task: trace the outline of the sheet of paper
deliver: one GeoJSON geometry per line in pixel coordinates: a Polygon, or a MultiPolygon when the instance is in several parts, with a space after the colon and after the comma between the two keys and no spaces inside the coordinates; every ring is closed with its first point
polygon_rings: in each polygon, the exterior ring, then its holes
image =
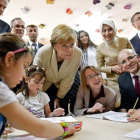
{"type": "Polygon", "coordinates": [[[132,132],[125,135],[123,136],[126,137],[136,139],[140,139],[140,129],[136,129],[138,130],[132,131],[132,132]]]}
{"type": "Polygon", "coordinates": [[[68,117],[58,117],[46,118],[42,118],[40,119],[45,120],[55,123],[60,123],[65,121],[66,122],[76,122],[77,121],[74,117],[70,116],[66,116],[68,117]]]}
{"type": "Polygon", "coordinates": [[[86,115],[86,117],[91,118],[99,119],[103,119],[104,116],[106,116],[118,114],[118,112],[110,111],[107,112],[98,114],[86,115]]]}
{"type": "Polygon", "coordinates": [[[107,119],[112,121],[123,122],[128,122],[127,118],[128,120],[127,113],[120,113],[116,114],[107,116],[104,116],[103,119],[107,119]]]}

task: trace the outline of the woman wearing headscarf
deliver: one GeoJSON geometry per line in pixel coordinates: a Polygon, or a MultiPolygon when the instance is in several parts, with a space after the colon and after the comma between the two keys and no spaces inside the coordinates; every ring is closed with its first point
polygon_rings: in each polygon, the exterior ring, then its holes
{"type": "Polygon", "coordinates": [[[69,94],[67,94],[71,87],[73,83],[75,75],[80,64],[81,58],[81,50],[77,47],[74,45],[77,39],[77,38],[76,34],[72,28],[66,25],[60,24],[53,29],[50,42],[52,43],[44,46],[39,49],[34,59],[34,60],[33,64],[37,64],[44,69],[47,77],[43,86],[43,90],[47,93],[50,98],[50,102],[49,103],[51,110],[52,111],[56,108],[60,107],[65,109],[65,115],[67,115],[68,111],[69,94]]]}
{"type": "Polygon", "coordinates": [[[101,72],[105,72],[107,75],[107,85],[111,88],[117,93],[117,97],[115,106],[116,108],[120,106],[120,94],[118,84],[118,78],[121,73],[122,75],[123,70],[122,70],[121,66],[120,66],[117,58],[120,51],[127,48],[132,49],[132,48],[131,44],[127,38],[119,37],[116,36],[117,30],[115,23],[111,20],[104,20],[100,25],[100,31],[102,36],[104,40],[104,42],[97,47],[97,54],[96,56],[97,60],[97,64],[98,68],[101,72]]]}

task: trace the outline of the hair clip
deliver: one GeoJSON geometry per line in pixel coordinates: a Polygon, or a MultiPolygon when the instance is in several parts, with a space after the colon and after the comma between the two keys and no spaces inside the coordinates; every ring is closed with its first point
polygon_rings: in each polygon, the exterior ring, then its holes
{"type": "Polygon", "coordinates": [[[25,46],[26,50],[30,51],[32,53],[36,52],[35,51],[35,47],[30,45],[29,46],[25,46]]]}

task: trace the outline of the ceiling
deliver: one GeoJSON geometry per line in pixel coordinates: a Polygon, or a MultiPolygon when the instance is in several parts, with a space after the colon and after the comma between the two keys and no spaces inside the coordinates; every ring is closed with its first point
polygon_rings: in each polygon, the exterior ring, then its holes
{"type": "MultiPolygon", "coordinates": [[[[48,4],[47,5],[46,0],[10,0],[10,2],[1,19],[9,23],[13,18],[20,17],[25,21],[26,26],[30,24],[36,24],[34,25],[44,24],[46,25],[44,29],[39,29],[39,41],[45,44],[49,43],[49,42],[53,28],[59,24],[66,24],[70,26],[74,29],[78,31],[80,30],[84,30],[88,32],[92,41],[96,44],[98,45],[103,41],[102,38],[101,34],[97,32],[95,32],[99,27],[100,22],[104,19],[110,18],[111,19],[116,23],[117,27],[118,30],[122,29],[122,33],[117,33],[117,35],[123,37],[127,37],[130,39],[135,35],[137,31],[131,24],[130,20],[133,14],[139,11],[140,11],[140,0],[100,0],[101,2],[95,5],[93,4],[93,0],[55,0],[53,4],[48,4]],[[24,8],[25,6],[31,10],[29,12],[25,14],[20,8],[24,8]],[[105,7],[111,2],[115,6],[110,10],[109,10],[105,7]],[[132,4],[132,9],[128,10],[129,9],[124,9],[124,5],[132,4]],[[73,14],[67,15],[66,11],[69,7],[73,12],[73,14]],[[84,13],[89,11],[92,12],[92,16],[88,17],[88,15],[84,13]],[[127,22],[122,22],[122,18],[127,20],[127,22]]],[[[28,37],[25,31],[24,40],[28,42],[28,37]]]]}

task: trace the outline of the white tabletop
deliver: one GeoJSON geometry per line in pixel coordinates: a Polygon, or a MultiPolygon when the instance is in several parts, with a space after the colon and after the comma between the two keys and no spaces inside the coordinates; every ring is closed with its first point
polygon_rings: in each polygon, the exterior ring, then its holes
{"type": "MultiPolygon", "coordinates": [[[[83,123],[82,130],[78,132],[77,132],[72,136],[66,138],[64,139],[73,140],[130,140],[129,138],[125,138],[124,135],[133,131],[140,128],[140,122],[132,122],[126,123],[116,122],[105,120],[95,119],[91,118],[87,118],[84,116],[79,116],[81,117],[76,117],[76,120],[82,121],[83,123]]],[[[28,138],[23,137],[23,135],[28,134],[27,132],[19,130],[15,130],[15,132],[10,134],[8,134],[8,139],[11,140],[16,140],[15,138],[18,137],[17,140],[18,140],[20,135],[20,140],[24,140],[28,138]],[[21,136],[22,134],[22,138],[21,136]]],[[[30,136],[30,140],[47,140],[49,139],[38,138],[34,138],[30,136]]]]}

